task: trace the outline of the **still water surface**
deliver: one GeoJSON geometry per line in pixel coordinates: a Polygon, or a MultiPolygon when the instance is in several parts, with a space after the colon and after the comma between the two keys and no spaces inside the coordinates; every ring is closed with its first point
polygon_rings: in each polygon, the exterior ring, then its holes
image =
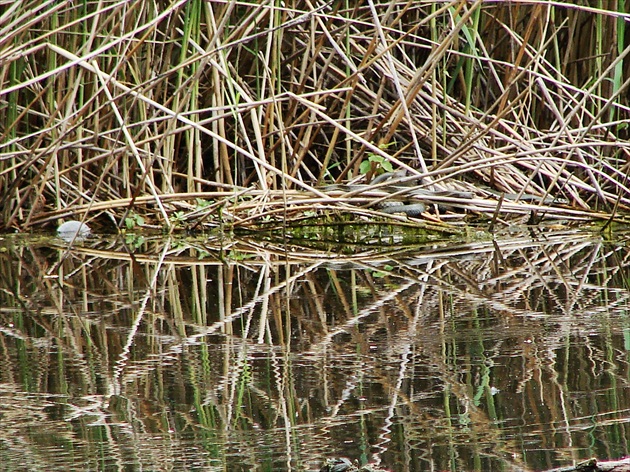
{"type": "Polygon", "coordinates": [[[630,411],[630,256],[626,241],[607,242],[595,233],[534,231],[461,241],[388,247],[373,243],[349,256],[333,249],[314,251],[267,241],[229,240],[219,236],[191,239],[96,237],[69,247],[56,237],[4,235],[0,242],[0,471],[183,470],[224,471],[318,471],[326,457],[345,457],[393,471],[538,471],[571,464],[586,458],[614,459],[628,454],[630,411]]]}

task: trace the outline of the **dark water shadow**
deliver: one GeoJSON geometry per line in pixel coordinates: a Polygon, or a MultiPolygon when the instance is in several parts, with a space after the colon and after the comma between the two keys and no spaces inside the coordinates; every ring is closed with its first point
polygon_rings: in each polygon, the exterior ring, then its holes
{"type": "Polygon", "coordinates": [[[355,251],[315,251],[268,241],[232,240],[217,236],[182,239],[142,238],[95,238],[69,248],[56,238],[5,236],[0,243],[0,461],[4,470],[261,470],[318,470],[325,457],[346,456],[361,463],[372,462],[394,471],[475,471],[542,470],[590,457],[617,458],[627,454],[630,416],[629,255],[626,242],[608,243],[595,234],[528,231],[491,238],[481,235],[464,242],[434,242],[392,249],[371,244],[355,251]]]}

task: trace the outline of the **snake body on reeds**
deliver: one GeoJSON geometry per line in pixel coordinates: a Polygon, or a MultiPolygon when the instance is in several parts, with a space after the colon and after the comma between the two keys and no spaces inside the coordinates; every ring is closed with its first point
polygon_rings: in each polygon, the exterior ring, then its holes
{"type": "Polygon", "coordinates": [[[378,176],[369,184],[337,184],[325,186],[322,190],[327,193],[336,192],[343,192],[342,197],[364,197],[365,202],[361,206],[372,208],[384,213],[391,214],[401,213],[415,218],[426,210],[428,201],[437,197],[472,198],[471,192],[446,191],[431,191],[420,187],[417,183],[417,179],[409,179],[403,171],[385,173],[378,176]]]}
{"type": "MultiPolygon", "coordinates": [[[[403,171],[383,173],[377,177],[369,184],[339,184],[329,185],[322,188],[325,193],[333,193],[343,199],[347,199],[351,203],[362,207],[374,209],[383,213],[394,214],[400,213],[412,217],[416,217],[422,214],[430,204],[434,204],[444,211],[456,208],[466,209],[475,195],[471,192],[452,190],[429,190],[423,187],[418,177],[409,176],[403,171]]],[[[564,203],[557,198],[552,196],[544,197],[522,193],[504,193],[493,191],[489,189],[480,189],[482,194],[485,192],[507,202],[517,203],[518,202],[543,204],[564,203]]]]}
{"type": "Polygon", "coordinates": [[[416,217],[423,213],[426,209],[426,203],[407,203],[400,201],[383,201],[376,205],[376,208],[380,211],[384,213],[390,214],[403,213],[407,215],[407,216],[416,217]]]}

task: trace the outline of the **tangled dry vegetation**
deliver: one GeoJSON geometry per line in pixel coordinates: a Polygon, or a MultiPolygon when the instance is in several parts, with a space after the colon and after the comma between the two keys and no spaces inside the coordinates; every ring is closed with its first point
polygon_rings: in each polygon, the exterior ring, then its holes
{"type": "MultiPolygon", "coordinates": [[[[335,182],[368,182],[383,171],[404,170],[429,192],[458,191],[467,196],[445,206],[428,205],[422,219],[455,221],[466,214],[501,222],[512,214],[528,220],[618,218],[630,209],[628,123],[629,47],[626,12],[596,8],[583,1],[573,3],[391,0],[258,2],[214,0],[155,0],[150,2],[17,0],[0,5],[0,226],[6,230],[37,227],[70,217],[116,226],[153,225],[164,228],[202,228],[222,224],[252,228],[262,221],[290,222],[305,214],[358,213],[370,216],[369,199],[348,191],[331,195],[325,186],[335,182]]],[[[604,3],[624,9],[625,2],[604,3]]]]}

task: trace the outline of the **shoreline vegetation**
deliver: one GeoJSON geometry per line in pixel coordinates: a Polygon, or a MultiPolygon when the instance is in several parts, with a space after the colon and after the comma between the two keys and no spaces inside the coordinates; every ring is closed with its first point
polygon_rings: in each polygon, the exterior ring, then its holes
{"type": "Polygon", "coordinates": [[[260,2],[191,0],[141,2],[11,1],[0,8],[0,231],[27,230],[56,225],[70,219],[88,222],[91,227],[205,231],[217,227],[252,230],[274,226],[285,229],[296,221],[340,215],[359,219],[459,227],[480,222],[489,226],[513,222],[628,222],[630,206],[630,115],[629,4],[624,1],[602,3],[617,10],[595,7],[593,3],[372,1],[260,2]],[[421,216],[384,212],[379,204],[388,200],[425,205],[421,216]],[[389,171],[398,177],[397,184],[411,183],[415,193],[392,186],[366,185],[389,171]]]}

